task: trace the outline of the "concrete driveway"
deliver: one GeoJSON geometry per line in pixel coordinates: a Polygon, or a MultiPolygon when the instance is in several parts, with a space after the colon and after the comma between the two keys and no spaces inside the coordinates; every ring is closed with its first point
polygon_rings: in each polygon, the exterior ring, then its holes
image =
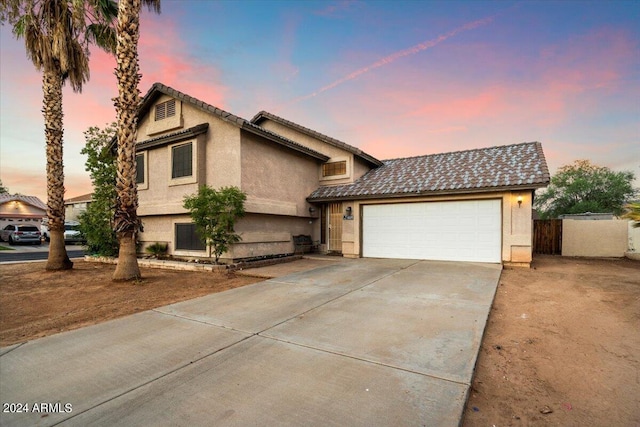
{"type": "Polygon", "coordinates": [[[484,328],[501,271],[500,265],[406,260],[361,259],[345,261],[164,307],[93,326],[2,349],[0,360],[0,394],[4,409],[16,410],[27,403],[29,413],[0,413],[0,425],[118,425],[137,426],[160,425],[337,425],[341,426],[402,425],[456,426],[460,422],[484,328]]]}

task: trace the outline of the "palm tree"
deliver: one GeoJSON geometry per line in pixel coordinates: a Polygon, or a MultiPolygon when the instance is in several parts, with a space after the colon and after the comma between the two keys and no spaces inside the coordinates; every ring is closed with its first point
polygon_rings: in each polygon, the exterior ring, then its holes
{"type": "Polygon", "coordinates": [[[50,232],[50,243],[48,259],[46,266],[46,270],[64,270],[72,268],[73,264],[68,257],[64,243],[64,194],[62,85],[69,80],[74,92],[81,92],[83,84],[89,80],[89,44],[94,43],[108,51],[113,51],[115,44],[114,30],[111,26],[117,9],[115,3],[110,0],[91,0],[86,2],[71,0],[2,0],[0,12],[0,22],[9,22],[13,27],[14,35],[18,38],[24,38],[27,55],[37,69],[43,72],[43,111],[45,126],[47,168],[47,213],[50,232]]]}
{"type": "Polygon", "coordinates": [[[118,4],[118,19],[117,26],[116,73],[119,95],[115,102],[117,117],[117,138],[118,142],[116,191],[117,195],[114,219],[114,226],[119,242],[118,262],[113,277],[114,281],[128,280],[141,277],[136,255],[136,236],[140,228],[140,223],[137,213],[137,204],[135,147],[137,128],[137,116],[140,100],[138,85],[140,79],[137,48],[139,36],[139,19],[142,2],[152,10],[160,13],[160,0],[120,0],[118,4]]]}

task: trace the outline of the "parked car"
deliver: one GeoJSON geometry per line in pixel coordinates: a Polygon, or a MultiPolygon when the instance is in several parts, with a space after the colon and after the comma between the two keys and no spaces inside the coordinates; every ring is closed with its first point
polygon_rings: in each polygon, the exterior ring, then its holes
{"type": "Polygon", "coordinates": [[[48,242],[50,241],[50,238],[48,224],[44,223],[43,222],[40,226],[41,235],[44,240],[48,242]]]}
{"type": "Polygon", "coordinates": [[[23,225],[9,224],[0,233],[0,241],[8,241],[10,245],[18,244],[19,243],[41,245],[41,233],[37,226],[33,225],[23,225]]]}
{"type": "Polygon", "coordinates": [[[65,223],[64,239],[65,243],[79,243],[83,244],[87,242],[85,238],[80,231],[79,227],[79,223],[74,221],[69,221],[65,223]]]}

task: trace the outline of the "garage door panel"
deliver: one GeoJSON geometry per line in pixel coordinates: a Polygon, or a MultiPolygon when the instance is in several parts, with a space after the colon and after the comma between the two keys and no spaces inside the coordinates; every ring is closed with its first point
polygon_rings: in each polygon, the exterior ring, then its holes
{"type": "Polygon", "coordinates": [[[363,222],[362,226],[363,244],[363,257],[374,257],[424,259],[487,262],[501,262],[501,217],[500,200],[479,200],[474,201],[407,203],[380,205],[368,205],[363,207],[363,222]]]}

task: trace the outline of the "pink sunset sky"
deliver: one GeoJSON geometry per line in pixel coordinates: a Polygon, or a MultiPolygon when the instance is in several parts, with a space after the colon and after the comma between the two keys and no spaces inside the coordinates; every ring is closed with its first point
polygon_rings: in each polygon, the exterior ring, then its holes
{"type": "MultiPolygon", "coordinates": [[[[594,2],[447,2],[431,1],[243,2],[163,1],[161,15],[143,12],[139,52],[142,77],[140,89],[143,95],[154,82],[160,82],[247,119],[263,109],[357,147],[380,159],[386,159],[540,140],[552,173],[560,166],[581,158],[617,170],[629,170],[640,176],[640,3],[628,1],[594,2]]],[[[41,75],[26,58],[23,41],[15,39],[6,24],[0,31],[0,179],[9,192],[37,196],[46,202],[45,148],[42,109],[41,75]]],[[[66,199],[93,191],[81,150],[85,144],[83,132],[90,126],[103,126],[115,119],[112,99],[117,93],[113,58],[98,50],[91,51],[91,79],[80,95],[64,88],[66,199]]]]}

